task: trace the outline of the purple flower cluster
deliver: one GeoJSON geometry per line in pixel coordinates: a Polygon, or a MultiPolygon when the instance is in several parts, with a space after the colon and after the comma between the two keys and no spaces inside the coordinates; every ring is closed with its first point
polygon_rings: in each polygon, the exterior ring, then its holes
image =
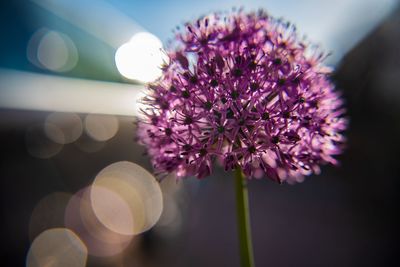
{"type": "Polygon", "coordinates": [[[320,172],[319,165],[326,163],[338,164],[333,156],[339,154],[344,138],[340,132],[346,128],[346,121],[343,117],[342,101],[328,78],[330,70],[321,64],[325,55],[298,38],[295,28],[289,23],[272,18],[263,11],[251,13],[237,11],[227,15],[216,13],[185,25],[185,30],[176,32],[176,38],[168,52],[169,62],[164,65],[162,78],[148,85],[149,93],[143,100],[144,105],[138,127],[138,138],[146,147],[156,171],[159,175],[175,172],[178,177],[195,176],[201,178],[210,175],[214,158],[220,162],[227,171],[240,167],[248,178],[266,176],[278,182],[302,181],[304,175],[320,172]]]}

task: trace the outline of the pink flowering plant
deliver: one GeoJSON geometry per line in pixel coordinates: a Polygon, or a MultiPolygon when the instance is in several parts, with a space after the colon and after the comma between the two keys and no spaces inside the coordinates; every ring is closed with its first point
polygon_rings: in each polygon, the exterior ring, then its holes
{"type": "Polygon", "coordinates": [[[143,100],[143,115],[138,124],[138,139],[146,147],[156,173],[161,177],[173,172],[180,178],[191,176],[202,178],[212,174],[214,160],[221,163],[226,171],[236,170],[238,219],[242,266],[253,266],[253,261],[250,236],[248,205],[245,177],[253,178],[267,177],[279,183],[286,181],[290,183],[302,181],[304,176],[320,172],[320,166],[327,163],[338,164],[334,156],[341,153],[344,140],[342,133],[347,124],[343,116],[343,102],[329,79],[330,69],[321,64],[326,55],[317,48],[299,37],[293,25],[280,19],[275,19],[263,11],[248,13],[241,10],[227,14],[216,13],[187,24],[183,30],[178,30],[175,39],[167,50],[168,61],[163,68],[163,77],[148,85],[149,93],[143,100]]]}

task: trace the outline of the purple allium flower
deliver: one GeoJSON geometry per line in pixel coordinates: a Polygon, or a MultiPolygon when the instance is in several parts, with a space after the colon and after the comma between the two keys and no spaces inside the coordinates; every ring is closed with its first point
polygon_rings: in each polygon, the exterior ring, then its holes
{"type": "Polygon", "coordinates": [[[328,78],[330,70],[321,64],[325,55],[298,38],[294,25],[271,17],[264,12],[245,13],[241,10],[227,15],[216,13],[185,25],[185,30],[176,34],[176,38],[168,52],[169,61],[163,68],[163,77],[148,85],[149,93],[143,100],[144,106],[138,126],[138,138],[146,147],[156,171],[159,175],[175,172],[178,177],[195,176],[201,178],[210,175],[214,158],[220,161],[227,171],[239,166],[247,177],[268,177],[278,182],[302,181],[304,175],[320,172],[319,165],[327,163],[338,164],[333,156],[339,154],[344,138],[340,132],[346,128],[346,121],[343,117],[342,101],[328,78]]]}

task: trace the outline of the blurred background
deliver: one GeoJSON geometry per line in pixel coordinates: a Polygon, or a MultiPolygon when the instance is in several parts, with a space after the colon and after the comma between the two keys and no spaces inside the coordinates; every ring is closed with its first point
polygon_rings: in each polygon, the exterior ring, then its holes
{"type": "Polygon", "coordinates": [[[218,168],[212,176],[200,181],[194,178],[177,183],[172,176],[159,183],[149,183],[152,170],[143,148],[135,144],[135,118],[138,108],[136,101],[143,93],[143,83],[157,78],[160,73],[158,66],[165,59],[159,49],[166,46],[176,26],[210,12],[243,6],[247,11],[265,7],[273,16],[285,18],[295,23],[302,34],[332,53],[326,63],[335,68],[333,79],[346,101],[350,125],[346,152],[339,157],[342,165],[338,168],[324,166],[321,175],[308,177],[303,183],[295,185],[279,185],[267,180],[252,180],[249,187],[256,266],[398,266],[398,209],[400,165],[400,3],[396,0],[346,0],[328,1],[306,0],[199,1],[49,0],[15,0],[0,2],[0,164],[1,200],[0,249],[2,266],[239,266],[233,179],[218,168]],[[141,224],[133,229],[131,214],[141,224]]]}

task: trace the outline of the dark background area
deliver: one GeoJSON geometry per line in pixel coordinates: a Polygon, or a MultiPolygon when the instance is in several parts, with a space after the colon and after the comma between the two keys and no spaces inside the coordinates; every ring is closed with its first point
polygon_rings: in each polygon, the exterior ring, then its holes
{"type": "MultiPolygon", "coordinates": [[[[303,183],[295,185],[279,185],[267,180],[253,180],[249,184],[253,238],[257,266],[399,266],[398,233],[398,208],[400,168],[400,9],[398,8],[346,55],[337,67],[332,78],[343,93],[350,120],[350,126],[346,133],[348,141],[345,153],[339,157],[341,167],[323,166],[321,175],[308,177],[303,183]]],[[[120,124],[119,132],[97,152],[89,153],[83,152],[74,144],[65,145],[60,153],[49,159],[36,159],[27,152],[25,142],[26,130],[33,125],[44,122],[49,112],[0,109],[0,153],[1,209],[0,246],[2,266],[24,266],[30,243],[28,232],[30,216],[36,204],[49,193],[59,191],[72,193],[89,184],[97,173],[105,166],[116,161],[124,160],[133,161],[151,170],[148,159],[142,155],[143,149],[134,142],[135,128],[132,117],[118,117],[120,124]]],[[[199,181],[194,178],[183,182],[183,195],[178,206],[182,215],[182,222],[173,235],[164,235],[154,229],[139,236],[137,246],[128,247],[118,262],[89,256],[88,266],[132,266],[131,260],[134,256],[137,266],[239,266],[233,179],[218,168],[212,177],[199,181]]],[[[0,7],[0,67],[13,68],[38,72],[25,58],[26,44],[32,33],[32,24],[25,5],[3,2],[0,7]]],[[[69,76],[123,82],[117,73],[110,73],[94,63],[89,72],[71,72],[69,76]]]]}

